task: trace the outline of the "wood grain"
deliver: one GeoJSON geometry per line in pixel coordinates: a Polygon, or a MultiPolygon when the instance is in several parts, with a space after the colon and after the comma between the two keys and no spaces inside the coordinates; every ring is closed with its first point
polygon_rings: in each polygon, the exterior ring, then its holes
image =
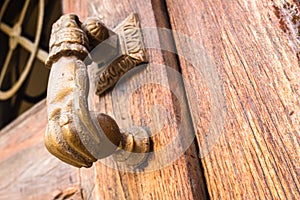
{"type": "Polygon", "coordinates": [[[299,100],[300,78],[300,70],[297,57],[299,50],[299,26],[295,20],[299,20],[299,5],[297,1],[235,1],[182,1],[166,0],[172,28],[175,32],[175,43],[179,53],[184,54],[179,57],[181,69],[187,90],[195,91],[196,97],[187,92],[199,146],[202,157],[209,194],[211,199],[300,199],[300,145],[300,122],[300,104],[299,100]],[[207,75],[207,68],[213,70],[217,69],[218,74],[211,74],[220,79],[226,106],[222,107],[215,103],[214,94],[215,90],[210,88],[211,79],[207,75]],[[220,113],[227,111],[223,130],[210,131],[210,123],[214,122],[214,108],[220,113]],[[206,58],[194,56],[198,61],[196,66],[192,65],[185,56],[184,52],[197,53],[194,43],[198,44],[201,55],[205,53],[206,58]],[[184,34],[194,42],[192,43],[186,42],[180,34],[184,34]],[[213,144],[211,150],[206,144],[213,144]],[[213,140],[205,140],[211,136],[213,140]],[[197,104],[192,100],[197,99],[197,104]],[[284,24],[287,30],[283,30],[284,24]],[[213,62],[206,62],[208,59],[213,62]]]}
{"type": "Polygon", "coordinates": [[[65,199],[72,198],[81,199],[82,193],[80,186],[79,170],[63,163],[49,153],[46,149],[43,141],[47,118],[45,101],[42,101],[22,115],[8,126],[0,131],[0,199],[65,199]]]}
{"type": "MultiPolygon", "coordinates": [[[[179,109],[171,90],[177,88],[182,90],[181,80],[177,78],[170,81],[165,65],[170,65],[174,69],[178,68],[161,49],[148,49],[148,54],[149,64],[140,68],[129,76],[120,86],[120,88],[109,92],[100,98],[97,110],[113,116],[122,128],[128,128],[134,125],[139,126],[147,127],[153,135],[153,147],[154,151],[164,148],[179,132],[179,128],[183,122],[176,118],[182,113],[181,118],[188,118],[187,104],[182,101],[179,109]]],[[[90,199],[207,199],[206,190],[197,152],[193,142],[187,152],[174,162],[168,163],[167,167],[162,164],[163,168],[152,171],[150,166],[154,161],[150,159],[148,167],[145,172],[133,173],[115,169],[113,164],[106,166],[100,161],[91,169],[81,169],[81,174],[82,186],[86,192],[85,198],[90,199]]],[[[88,15],[91,16],[96,15],[111,29],[127,17],[130,13],[134,12],[138,14],[141,21],[141,28],[153,28],[149,31],[143,30],[145,46],[155,46],[159,47],[162,39],[158,34],[157,26],[163,27],[167,25],[160,20],[165,20],[159,2],[131,0],[129,1],[119,1],[115,0],[109,1],[94,0],[87,3],[88,15]],[[156,21],[160,21],[159,25],[156,21]]],[[[84,12],[79,7],[72,10],[66,8],[65,10],[76,13],[84,12]]],[[[180,145],[169,151],[181,151],[180,145]]],[[[164,157],[168,160],[168,151],[164,157]]],[[[187,127],[192,128],[191,124],[187,127]]],[[[188,130],[192,133],[192,129],[188,130]]]]}
{"type": "MultiPolygon", "coordinates": [[[[109,114],[115,118],[121,127],[127,128],[133,125],[147,127],[152,133],[154,151],[161,149],[177,135],[183,122],[187,123],[189,132],[196,131],[197,139],[179,159],[158,170],[136,173],[124,172],[112,163],[97,162],[92,168],[79,170],[63,163],[49,154],[44,147],[43,138],[46,125],[46,109],[44,100],[0,132],[0,199],[171,199],[300,199],[300,145],[300,102],[299,33],[297,20],[300,19],[299,2],[290,0],[258,1],[245,0],[241,1],[182,1],[166,0],[166,4],[162,1],[155,0],[105,1],[98,0],[88,1],[78,1],[64,0],[64,12],[72,12],[80,15],[82,21],[87,15],[98,15],[108,27],[113,28],[133,11],[140,16],[146,46],[157,48],[148,49],[149,57],[149,64],[132,73],[119,87],[100,98],[95,111],[109,114]],[[157,29],[146,30],[150,27],[172,28],[172,34],[157,29]],[[165,66],[182,72],[182,77],[176,75],[165,66]],[[192,125],[182,119],[190,117],[188,111],[192,118],[192,125]],[[175,95],[177,90],[182,96],[175,95]],[[204,169],[205,181],[203,176],[202,165],[204,169]],[[188,106],[185,100],[186,91],[188,106]],[[201,164],[198,156],[198,152],[201,157],[201,164]]],[[[181,152],[180,145],[172,150],[181,152]]],[[[151,160],[144,170],[149,170],[151,160]]],[[[165,159],[171,154],[166,153],[165,159]]]]}

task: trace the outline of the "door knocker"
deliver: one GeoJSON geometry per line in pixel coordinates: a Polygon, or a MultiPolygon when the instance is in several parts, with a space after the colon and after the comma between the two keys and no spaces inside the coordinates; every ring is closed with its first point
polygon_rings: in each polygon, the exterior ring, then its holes
{"type": "Polygon", "coordinates": [[[139,64],[146,61],[140,28],[138,19],[136,15],[132,14],[113,31],[108,29],[96,18],[92,17],[85,20],[82,24],[76,15],[72,14],[68,14],[62,16],[57,22],[53,24],[50,41],[50,49],[49,56],[45,63],[47,67],[51,69],[48,85],[47,98],[48,123],[45,138],[45,144],[49,152],[61,160],[76,167],[91,167],[93,162],[99,159],[112,155],[119,161],[134,165],[139,165],[145,161],[150,148],[150,141],[148,133],[144,129],[137,127],[127,130],[120,129],[114,119],[105,114],[100,114],[93,116],[89,111],[88,106],[89,77],[87,71],[87,63],[95,60],[102,67],[97,75],[96,88],[96,93],[99,95],[114,85],[119,79],[123,75],[129,70],[139,64]],[[104,53],[97,55],[91,55],[90,53],[99,43],[104,43],[104,53]]]}

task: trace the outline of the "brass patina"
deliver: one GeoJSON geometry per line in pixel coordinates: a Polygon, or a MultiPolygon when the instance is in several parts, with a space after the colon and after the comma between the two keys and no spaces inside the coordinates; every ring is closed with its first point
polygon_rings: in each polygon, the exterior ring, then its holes
{"type": "Polygon", "coordinates": [[[103,66],[97,75],[96,86],[98,95],[110,88],[129,70],[141,63],[146,61],[144,49],[140,30],[138,20],[136,15],[131,15],[113,31],[108,29],[95,17],[87,18],[85,22],[81,23],[76,15],[72,14],[68,14],[62,16],[53,26],[50,41],[50,50],[48,59],[46,61],[46,67],[51,68],[48,86],[47,100],[48,122],[45,138],[45,144],[49,152],[61,160],[76,167],[91,167],[93,162],[99,159],[104,158],[113,154],[116,160],[134,165],[138,165],[144,162],[150,147],[149,137],[146,131],[141,128],[137,128],[130,130],[120,130],[115,120],[105,114],[100,114],[93,116],[89,111],[88,106],[89,79],[87,71],[87,64],[96,59],[98,64],[103,66]],[[105,55],[91,54],[92,50],[102,43],[107,50],[105,55]]]}

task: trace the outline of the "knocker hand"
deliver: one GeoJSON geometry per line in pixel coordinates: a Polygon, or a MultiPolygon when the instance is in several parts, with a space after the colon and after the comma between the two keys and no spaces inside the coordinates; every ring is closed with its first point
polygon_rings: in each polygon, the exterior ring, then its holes
{"type": "MultiPolygon", "coordinates": [[[[125,130],[120,131],[118,125],[110,116],[103,114],[92,116],[89,111],[88,101],[89,83],[89,79],[86,65],[83,61],[94,47],[105,40],[109,37],[109,30],[96,18],[89,18],[82,24],[76,15],[69,14],[61,17],[53,26],[50,41],[50,51],[49,56],[46,62],[46,67],[51,68],[48,85],[47,98],[48,123],[45,138],[45,144],[49,152],[61,160],[76,167],[89,167],[97,160],[115,154],[117,160],[125,161],[135,165],[142,162],[146,157],[144,153],[149,152],[149,138],[147,132],[141,129],[137,129],[132,132],[125,130]],[[125,153],[123,151],[137,153],[141,155],[132,157],[130,153],[125,153]]],[[[122,59],[131,59],[127,56],[122,56],[118,59],[124,63],[122,59]]],[[[111,87],[112,83],[107,84],[103,82],[102,83],[106,88],[111,87]]],[[[102,74],[109,75],[109,70],[104,70],[102,74]]],[[[139,64],[136,61],[129,63],[139,64]]],[[[109,65],[108,68],[113,67],[115,65],[109,65]]]]}

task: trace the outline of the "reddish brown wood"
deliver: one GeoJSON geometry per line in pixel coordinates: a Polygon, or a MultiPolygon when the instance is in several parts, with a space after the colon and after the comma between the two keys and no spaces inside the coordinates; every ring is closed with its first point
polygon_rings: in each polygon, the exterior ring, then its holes
{"type": "MultiPolygon", "coordinates": [[[[120,126],[129,128],[132,124],[145,126],[155,133],[154,142],[154,151],[165,146],[178,132],[181,121],[179,113],[188,110],[186,102],[179,102],[175,95],[170,92],[170,88],[183,92],[182,81],[164,68],[159,68],[158,64],[167,65],[174,69],[182,71],[190,112],[194,122],[189,127],[197,132],[197,146],[193,143],[184,155],[174,162],[157,171],[136,174],[112,169],[99,161],[90,169],[77,169],[66,165],[48,153],[43,144],[43,136],[46,125],[46,114],[45,101],[39,104],[0,132],[0,198],[7,199],[158,199],[205,199],[207,194],[196,148],[199,147],[209,195],[211,199],[300,199],[299,169],[300,113],[299,93],[300,83],[298,31],[296,22],[299,18],[299,2],[290,0],[258,1],[180,1],[166,0],[166,5],[160,1],[144,1],[132,0],[124,2],[95,0],[91,1],[77,1],[63,0],[64,11],[78,14],[82,20],[89,15],[98,15],[109,28],[113,28],[133,11],[139,14],[142,28],[150,27],[173,28],[175,46],[170,35],[159,35],[156,30],[150,35],[144,30],[144,40],[147,45],[177,49],[179,56],[157,49],[149,49],[149,65],[133,75],[126,83],[123,93],[115,96],[110,92],[99,99],[97,110],[111,115],[118,119],[118,109],[127,120],[117,120],[120,126]],[[217,131],[213,138],[204,134],[209,132],[210,123],[219,116],[213,115],[214,111],[220,115],[226,111],[223,129],[217,131]],[[210,82],[209,76],[219,79],[224,92],[214,94],[210,82]],[[156,84],[147,84],[131,92],[135,84],[147,80],[153,80],[158,77],[167,87],[156,84]],[[225,107],[220,107],[222,101],[212,101],[216,95],[224,95],[225,107]],[[153,105],[158,105],[168,111],[160,113],[159,108],[153,116],[153,105]],[[125,106],[117,101],[126,95],[130,103],[125,106]],[[208,138],[216,142],[212,149],[207,149],[208,138]],[[204,47],[197,53],[195,47],[204,47]],[[206,70],[196,68],[203,66],[206,70]],[[206,64],[210,60],[210,67],[206,64]]],[[[188,118],[190,116],[186,113],[182,117],[188,118]]],[[[221,85],[212,84],[216,89],[221,85]]]]}
{"type": "Polygon", "coordinates": [[[69,196],[70,198],[81,199],[82,193],[80,186],[79,170],[63,163],[48,153],[43,142],[43,137],[46,126],[46,110],[45,101],[42,101],[21,116],[9,125],[0,131],[0,199],[62,199],[65,197],[69,196]]]}
{"type": "MultiPolygon", "coordinates": [[[[87,198],[96,199],[101,197],[104,199],[205,199],[206,197],[204,182],[196,150],[193,143],[187,152],[177,160],[162,169],[151,172],[141,173],[137,174],[119,171],[108,167],[98,162],[93,169],[81,169],[82,187],[87,191],[87,198]]],[[[165,82],[167,87],[174,87],[177,83],[177,87],[181,88],[180,81],[175,79],[171,81],[173,85],[168,82],[168,74],[165,68],[154,67],[159,64],[163,65],[170,64],[165,60],[169,58],[163,55],[161,49],[148,49],[149,61],[152,65],[140,70],[140,72],[132,76],[134,81],[126,82],[123,95],[127,96],[130,101],[129,105],[123,105],[120,103],[113,106],[113,101],[118,101],[115,96],[113,99],[110,92],[99,99],[99,111],[109,114],[115,118],[116,110],[119,110],[126,115],[127,121],[117,121],[121,127],[130,127],[132,124],[149,127],[153,134],[157,135],[153,137],[154,143],[154,152],[163,147],[170,142],[175,135],[178,134],[178,128],[180,121],[177,121],[176,117],[178,110],[177,106],[169,89],[156,84],[148,84],[131,92],[135,84],[143,80],[158,78],[165,82]],[[168,111],[168,117],[162,116],[156,122],[151,110],[153,106],[158,105],[168,111]]],[[[161,15],[161,11],[155,9],[158,4],[153,3],[150,1],[140,1],[136,0],[126,1],[95,1],[89,1],[87,6],[90,16],[95,15],[99,16],[109,28],[113,28],[124,19],[132,12],[138,13],[141,23],[141,27],[158,27],[157,20],[163,19],[166,16],[161,15]]],[[[160,44],[160,38],[156,30],[152,35],[144,35],[144,41],[147,47],[154,43],[160,44]]],[[[164,26],[167,24],[161,23],[160,26],[164,26]]],[[[183,101],[185,108],[180,109],[188,109],[183,101]]],[[[188,116],[182,111],[184,113],[183,118],[188,116]]],[[[176,148],[180,149],[180,145],[176,148]]]]}
{"type": "MultiPolygon", "coordinates": [[[[182,1],[166,0],[173,30],[187,36],[195,42],[189,44],[178,35],[175,35],[176,46],[179,52],[187,51],[191,54],[195,53],[194,44],[200,45],[215,65],[219,76],[222,82],[226,99],[227,115],[223,130],[221,130],[219,138],[213,138],[217,142],[207,156],[202,158],[209,195],[213,199],[300,199],[300,169],[300,161],[299,141],[300,126],[299,122],[300,116],[299,90],[300,86],[300,70],[297,58],[299,50],[299,32],[299,7],[298,1],[221,1],[182,1]],[[290,29],[281,30],[284,25],[290,29]]],[[[195,91],[200,115],[196,112],[195,102],[190,106],[201,154],[207,147],[202,145],[210,124],[213,120],[212,115],[214,107],[218,109],[220,114],[224,110],[217,107],[212,100],[213,93],[209,89],[208,77],[199,76],[199,71],[197,67],[211,68],[203,62],[205,59],[198,55],[193,57],[199,61],[199,66],[192,66],[183,56],[179,57],[180,63],[186,86],[191,88],[195,91]]],[[[189,102],[193,102],[193,96],[188,94],[189,102]]]]}
{"type": "Polygon", "coordinates": [[[81,1],[73,0],[62,0],[62,9],[63,13],[73,13],[77,15],[82,19],[87,17],[88,13],[87,12],[87,1],[85,0],[79,0],[81,1]]]}

